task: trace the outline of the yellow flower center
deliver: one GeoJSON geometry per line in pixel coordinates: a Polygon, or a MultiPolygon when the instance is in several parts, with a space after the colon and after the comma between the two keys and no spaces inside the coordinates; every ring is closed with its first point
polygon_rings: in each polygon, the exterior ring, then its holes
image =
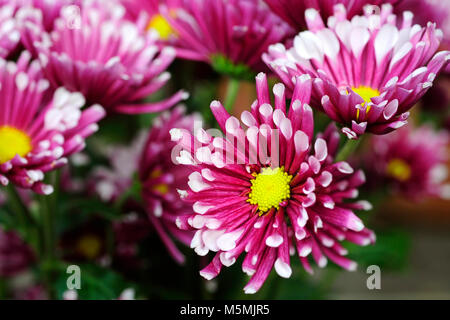
{"type": "MultiPolygon", "coordinates": [[[[364,102],[362,106],[371,102],[371,98],[375,97],[380,95],[380,91],[367,86],[362,86],[362,85],[358,87],[353,87],[352,90],[361,97],[364,101],[364,102]]],[[[370,110],[371,106],[367,105],[366,112],[366,114],[368,114],[370,110]]],[[[357,110],[357,114],[356,116],[358,120],[359,118],[360,111],[358,108],[357,110]]]]}
{"type": "Polygon", "coordinates": [[[398,180],[403,182],[408,180],[411,176],[411,169],[409,165],[404,160],[396,158],[397,159],[392,159],[388,164],[386,169],[386,173],[390,176],[398,180]]]}
{"type": "MultiPolygon", "coordinates": [[[[166,195],[169,191],[169,187],[167,184],[161,183],[162,184],[157,184],[153,186],[152,185],[152,190],[157,192],[161,194],[162,195],[166,195]]],[[[161,177],[163,173],[161,169],[156,169],[152,171],[149,176],[150,179],[156,179],[161,177]]]]}
{"type": "Polygon", "coordinates": [[[255,178],[250,181],[252,185],[249,197],[248,202],[254,205],[257,205],[259,210],[262,214],[268,211],[273,207],[279,209],[280,204],[284,201],[290,198],[290,186],[289,184],[292,179],[292,176],[287,174],[282,166],[275,169],[269,168],[263,168],[259,174],[255,173],[253,175],[255,178]]]}
{"type": "Polygon", "coordinates": [[[160,184],[153,186],[153,190],[157,192],[162,195],[166,195],[168,193],[169,189],[168,185],[166,184],[160,184]]]}
{"type": "Polygon", "coordinates": [[[365,103],[370,103],[372,98],[380,95],[380,91],[367,86],[364,86],[360,85],[362,86],[352,88],[353,91],[357,94],[363,99],[365,103]]]}
{"type": "Polygon", "coordinates": [[[89,259],[93,259],[97,257],[100,253],[100,252],[102,245],[101,241],[98,236],[92,235],[85,235],[78,241],[77,246],[77,251],[87,258],[89,259]]]}
{"type": "Polygon", "coordinates": [[[12,159],[17,155],[24,156],[28,154],[32,149],[31,140],[29,136],[24,132],[20,130],[13,127],[7,126],[0,126],[0,165],[12,159]]]}
{"type": "Polygon", "coordinates": [[[175,31],[166,19],[160,14],[157,14],[152,17],[147,27],[147,30],[153,29],[157,31],[158,32],[161,39],[166,40],[177,33],[175,31]]]}

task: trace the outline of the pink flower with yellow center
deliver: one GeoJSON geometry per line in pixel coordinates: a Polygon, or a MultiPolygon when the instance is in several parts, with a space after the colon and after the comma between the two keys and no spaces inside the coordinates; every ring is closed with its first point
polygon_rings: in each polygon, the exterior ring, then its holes
{"type": "Polygon", "coordinates": [[[103,1],[85,1],[79,9],[78,16],[74,16],[73,6],[62,7],[61,16],[56,20],[54,30],[50,33],[46,33],[42,25],[36,24],[27,24],[27,36],[32,38],[46,77],[53,87],[63,86],[72,91],[80,91],[89,103],[100,103],[108,112],[127,113],[133,114],[138,113],[159,112],[168,108],[189,96],[186,92],[180,91],[169,98],[158,102],[144,102],[144,100],[164,87],[170,79],[170,75],[166,70],[176,56],[174,48],[168,47],[160,50],[154,34],[148,33],[123,17],[126,9],[115,1],[102,2],[103,1]]]}
{"type": "Polygon", "coordinates": [[[404,12],[401,25],[397,27],[396,16],[392,14],[392,5],[384,4],[379,13],[368,12],[363,16],[356,16],[348,21],[344,5],[335,5],[335,14],[329,18],[327,28],[316,9],[309,9],[304,13],[309,30],[300,33],[295,37],[293,48],[287,49],[281,43],[271,46],[268,53],[263,56],[264,61],[271,67],[288,87],[293,90],[296,77],[300,75],[314,79],[311,103],[313,107],[324,112],[333,120],[345,126],[342,130],[349,138],[355,139],[366,131],[376,134],[385,134],[406,124],[409,114],[408,110],[419,100],[432,85],[437,74],[447,65],[450,54],[446,51],[435,54],[442,38],[442,31],[435,28],[435,24],[430,23],[425,27],[410,24],[414,16],[409,12],[404,12]]]}
{"type": "MultiPolygon", "coordinates": [[[[156,30],[161,39],[176,47],[178,56],[185,59],[203,61],[210,64],[218,71],[236,77],[247,77],[251,71],[261,71],[267,68],[261,60],[261,54],[266,51],[269,45],[273,43],[285,41],[287,37],[293,35],[293,30],[277,16],[271,12],[261,0],[170,0],[160,2],[157,14],[149,11],[147,25],[149,29],[156,30]]],[[[140,1],[134,1],[135,6],[144,8],[140,1]]],[[[151,10],[150,5],[146,7],[151,10]]]]}
{"type": "Polygon", "coordinates": [[[165,113],[155,120],[149,134],[139,162],[139,177],[142,187],[142,196],[144,200],[149,218],[170,253],[176,261],[180,263],[184,262],[184,257],[175,244],[172,237],[189,246],[193,234],[192,230],[181,230],[177,228],[176,221],[178,217],[186,217],[192,215],[193,211],[191,206],[180,199],[178,190],[183,190],[187,188],[187,182],[190,172],[188,168],[184,166],[178,165],[172,161],[172,149],[176,144],[171,141],[170,132],[171,128],[182,128],[189,131],[193,130],[195,121],[200,121],[200,117],[196,115],[186,116],[184,107],[180,106],[169,112],[165,113]]]}
{"type": "Polygon", "coordinates": [[[367,209],[371,207],[366,201],[352,202],[347,201],[358,196],[358,187],[366,180],[362,171],[356,171],[346,162],[334,162],[340,137],[334,125],[313,139],[314,122],[312,109],[308,106],[313,81],[304,77],[297,78],[289,111],[286,111],[286,92],[283,84],[274,85],[273,92],[276,101],[272,107],[266,75],[261,73],[256,77],[257,99],[253,104],[250,111],[243,111],[241,121],[229,115],[220,102],[214,101],[211,105],[211,109],[225,137],[200,129],[192,135],[187,130],[171,129],[172,139],[184,148],[178,154],[178,161],[188,166],[190,170],[188,190],[180,190],[181,197],[193,206],[194,214],[177,217],[177,224],[182,229],[197,229],[190,246],[201,256],[211,251],[216,253],[211,263],[200,272],[207,280],[216,277],[224,266],[232,266],[240,255],[244,255],[242,270],[252,277],[244,289],[246,293],[254,293],[259,290],[273,268],[283,278],[291,277],[290,256],[296,253],[307,271],[312,273],[311,260],[324,268],[328,259],[348,270],[355,270],[356,263],[345,257],[347,251],[339,242],[346,240],[361,245],[373,243],[375,239],[373,232],[365,228],[361,220],[355,215],[354,210],[367,209]]]}
{"type": "Polygon", "coordinates": [[[394,191],[406,196],[414,200],[420,199],[426,196],[435,196],[445,198],[450,198],[450,185],[447,181],[448,175],[448,170],[446,165],[448,158],[448,149],[449,137],[447,132],[443,131],[437,132],[428,126],[423,126],[415,128],[412,126],[407,126],[391,134],[384,136],[379,136],[371,138],[370,150],[364,157],[366,164],[369,160],[371,164],[370,170],[372,182],[378,184],[382,183],[391,185],[394,191]]]}
{"type": "Polygon", "coordinates": [[[45,173],[56,169],[68,163],[66,157],[83,149],[85,145],[84,140],[98,129],[97,122],[106,114],[100,105],[96,105],[84,110],[80,109],[85,105],[85,98],[79,93],[71,93],[63,88],[57,89],[52,98],[48,89],[49,85],[47,80],[43,79],[40,67],[36,61],[30,62],[30,55],[26,50],[20,57],[16,63],[0,59],[0,74],[2,74],[2,87],[0,91],[0,183],[4,186],[11,182],[22,188],[30,188],[34,191],[41,194],[50,194],[53,190],[52,186],[42,183],[45,173]]]}

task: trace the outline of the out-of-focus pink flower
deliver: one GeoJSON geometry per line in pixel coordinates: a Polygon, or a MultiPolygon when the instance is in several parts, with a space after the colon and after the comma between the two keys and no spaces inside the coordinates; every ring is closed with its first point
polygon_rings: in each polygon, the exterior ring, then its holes
{"type": "Polygon", "coordinates": [[[384,4],[380,13],[366,12],[366,16],[356,16],[351,20],[347,20],[345,7],[339,4],[335,8],[335,14],[330,19],[326,28],[316,9],[308,9],[305,14],[309,30],[300,33],[294,40],[294,46],[288,50],[281,43],[271,46],[268,53],[263,56],[264,61],[274,70],[286,85],[292,89],[297,76],[314,79],[311,105],[319,110],[324,112],[333,120],[345,126],[342,130],[348,137],[354,139],[367,131],[376,134],[385,134],[406,124],[409,116],[408,110],[419,100],[432,85],[437,74],[447,65],[450,54],[446,51],[435,54],[442,39],[442,31],[436,29],[434,24],[429,24],[423,28],[418,25],[412,25],[413,15],[409,12],[405,12],[400,27],[396,23],[397,17],[392,14],[392,5],[384,4]]]}
{"type": "Polygon", "coordinates": [[[185,190],[187,187],[187,178],[190,172],[188,168],[174,163],[175,159],[172,159],[172,148],[175,147],[175,143],[171,141],[170,130],[173,128],[181,128],[191,132],[196,121],[201,121],[197,115],[185,116],[185,107],[179,106],[169,113],[167,112],[155,120],[152,128],[149,133],[148,138],[140,159],[139,176],[142,186],[142,195],[146,205],[149,218],[169,251],[176,261],[180,263],[184,262],[184,257],[175,245],[171,238],[173,237],[185,244],[189,245],[193,235],[191,230],[179,230],[175,222],[178,217],[187,217],[192,215],[192,209],[190,205],[181,200],[177,190],[185,190]]]}
{"type": "Polygon", "coordinates": [[[64,6],[73,5],[73,15],[72,17],[74,21],[76,20],[77,8],[84,0],[59,0],[55,1],[45,0],[16,0],[20,3],[21,9],[20,19],[36,19],[36,21],[42,24],[47,32],[49,32],[53,30],[56,19],[61,15],[61,10],[64,6]]]}
{"type": "Polygon", "coordinates": [[[425,25],[429,22],[436,23],[438,28],[442,29],[444,34],[443,43],[445,45],[450,46],[450,0],[404,0],[397,3],[394,8],[397,13],[401,13],[404,11],[411,11],[414,15],[414,22],[421,25],[425,25]]]}
{"type": "Polygon", "coordinates": [[[111,168],[103,167],[104,166],[98,167],[93,171],[88,180],[88,188],[99,196],[101,200],[107,202],[114,201],[131,187],[133,182],[133,175],[137,172],[139,163],[139,157],[142,152],[147,136],[147,132],[141,132],[129,146],[109,146],[105,151],[108,158],[110,160],[111,168]]]}
{"type": "Polygon", "coordinates": [[[0,72],[3,76],[2,87],[0,94],[0,184],[6,185],[10,182],[22,188],[30,189],[41,194],[50,194],[53,190],[52,186],[42,183],[46,172],[58,169],[67,163],[66,157],[82,150],[85,145],[84,139],[97,131],[98,127],[96,123],[106,114],[100,105],[95,105],[84,110],[85,100],[82,94],[69,92],[63,88],[58,88],[50,100],[44,96],[48,94],[48,81],[42,78],[41,68],[36,61],[30,62],[30,54],[25,50],[16,63],[0,59],[0,72]]]}
{"type": "Polygon", "coordinates": [[[59,16],[61,8],[66,5],[79,3],[81,0],[60,0],[56,1],[40,0],[2,0],[0,3],[0,57],[6,58],[10,58],[21,49],[23,44],[35,57],[36,53],[32,44],[33,39],[29,38],[24,30],[26,25],[30,23],[38,23],[42,25],[46,31],[50,32],[53,28],[55,20],[59,16]]]}
{"type": "MultiPolygon", "coordinates": [[[[443,39],[441,43],[442,47],[446,50],[450,50],[450,0],[405,0],[399,1],[395,8],[396,12],[411,11],[414,15],[414,22],[424,26],[429,22],[434,22],[443,32],[443,39]]],[[[445,70],[448,74],[450,71],[450,67],[448,64],[445,70]]]]}
{"type": "Polygon", "coordinates": [[[241,121],[229,115],[220,102],[214,101],[211,105],[211,109],[226,138],[218,137],[213,138],[207,131],[198,130],[194,136],[182,130],[172,130],[172,138],[185,148],[179,155],[180,163],[190,164],[189,189],[181,192],[184,199],[193,205],[194,214],[176,218],[180,229],[197,228],[191,246],[200,255],[206,255],[210,251],[217,253],[210,264],[200,272],[207,280],[216,277],[224,266],[231,266],[240,255],[245,255],[241,269],[252,277],[244,289],[246,293],[254,293],[260,289],[273,267],[281,277],[287,278],[291,277],[290,256],[296,252],[306,271],[312,272],[309,256],[321,267],[325,266],[328,259],[348,270],[356,270],[356,263],[345,257],[347,250],[338,242],[345,240],[361,245],[367,245],[375,241],[375,236],[373,232],[365,228],[361,220],[355,215],[354,210],[368,209],[371,205],[365,201],[353,202],[346,201],[357,196],[359,187],[365,180],[363,172],[354,170],[347,162],[333,162],[339,143],[339,134],[333,125],[313,139],[314,123],[312,110],[308,105],[313,81],[303,78],[297,79],[289,111],[286,111],[285,86],[281,84],[274,85],[275,105],[271,107],[270,94],[265,74],[259,74],[256,79],[257,99],[249,111],[243,111],[241,121]],[[244,131],[242,124],[248,129],[244,131]],[[197,143],[192,145],[195,138],[197,143]]]}
{"type": "MultiPolygon", "coordinates": [[[[268,46],[273,43],[285,41],[288,36],[293,35],[293,30],[283,21],[269,10],[262,0],[170,0],[160,2],[158,13],[148,12],[147,22],[144,21],[148,28],[155,30],[159,33],[161,39],[177,47],[177,56],[186,59],[206,62],[212,65],[217,71],[236,77],[246,77],[254,71],[267,70],[261,59],[261,54],[266,51],[268,46]]],[[[141,1],[134,1],[135,7],[153,11],[156,1],[151,1],[144,7],[141,1]]]]}
{"type": "Polygon", "coordinates": [[[85,1],[80,9],[79,15],[74,21],[73,12],[73,6],[62,7],[61,16],[56,20],[54,30],[50,33],[46,33],[43,26],[37,23],[27,24],[26,35],[31,38],[35,49],[38,53],[46,77],[53,87],[63,86],[72,91],[78,91],[84,94],[88,102],[101,104],[108,112],[135,113],[157,112],[168,108],[188,97],[186,92],[180,91],[168,99],[158,102],[143,102],[147,97],[161,89],[170,80],[170,75],[166,70],[175,57],[175,50],[170,47],[159,50],[154,34],[145,32],[133,23],[123,18],[125,9],[115,1],[101,2],[103,1],[85,1]]]}
{"type": "Polygon", "coordinates": [[[348,13],[348,17],[351,18],[356,15],[363,13],[363,8],[367,5],[371,5],[378,6],[383,3],[395,3],[400,0],[301,0],[303,1],[295,0],[264,0],[276,14],[277,14],[284,20],[290,24],[299,31],[308,27],[304,16],[305,11],[309,8],[313,8],[317,10],[325,21],[329,17],[333,15],[333,6],[340,3],[344,5],[348,13]]]}
{"type": "Polygon", "coordinates": [[[143,262],[139,256],[139,245],[149,234],[152,229],[150,222],[146,215],[135,212],[130,212],[124,216],[121,220],[114,223],[114,231],[116,246],[113,262],[114,266],[123,272],[127,273],[131,273],[143,266],[143,262]]]}
{"type": "Polygon", "coordinates": [[[27,270],[33,262],[35,258],[34,254],[31,248],[20,238],[18,234],[13,231],[5,231],[0,227],[0,277],[11,277],[19,274],[27,270]]]}
{"type": "MultiPolygon", "coordinates": [[[[127,15],[133,20],[139,20],[144,15],[145,19],[144,23],[147,23],[148,28],[152,25],[151,22],[154,17],[158,15],[159,5],[167,1],[155,0],[146,0],[142,1],[136,0],[120,0],[120,1],[127,11],[127,15]]],[[[168,0],[173,1],[175,0],[168,0]]]]}
{"type": "Polygon", "coordinates": [[[20,43],[20,30],[19,25],[17,21],[16,15],[18,8],[17,2],[11,1],[4,4],[0,5],[0,58],[7,58],[17,51],[20,43]]]}
{"type": "Polygon", "coordinates": [[[445,198],[450,198],[450,184],[446,182],[448,174],[446,164],[448,157],[449,138],[448,133],[443,131],[437,132],[428,126],[423,126],[416,128],[412,126],[407,126],[391,134],[384,136],[377,136],[372,138],[369,151],[364,157],[366,163],[370,163],[368,170],[371,174],[371,179],[373,184],[379,185],[389,183],[395,191],[404,195],[414,200],[422,199],[427,196],[435,196],[445,198]]]}

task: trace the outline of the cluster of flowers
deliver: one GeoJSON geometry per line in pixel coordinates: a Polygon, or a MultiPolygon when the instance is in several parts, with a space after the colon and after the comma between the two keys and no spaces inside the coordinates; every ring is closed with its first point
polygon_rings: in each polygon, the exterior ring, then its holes
{"type": "MultiPolygon", "coordinates": [[[[172,255],[180,263],[185,259],[172,240],[176,238],[202,256],[214,251],[214,260],[200,272],[207,280],[216,277],[224,266],[230,266],[243,255],[242,270],[251,277],[245,288],[245,293],[254,293],[259,290],[273,268],[282,277],[291,277],[290,257],[296,253],[306,271],[312,272],[311,261],[323,268],[329,260],[346,269],[355,270],[357,264],[346,257],[347,251],[340,243],[345,240],[360,245],[375,243],[375,236],[354,212],[372,208],[367,201],[347,201],[358,197],[358,189],[365,181],[365,175],[338,156],[341,134],[350,141],[368,133],[378,135],[370,160],[377,172],[398,182],[398,189],[408,194],[449,195],[448,187],[436,175],[442,176],[448,138],[429,129],[414,132],[408,129],[385,135],[405,125],[411,109],[432,85],[437,75],[447,67],[450,53],[438,49],[446,46],[450,37],[435,3],[422,4],[417,20],[410,10],[415,9],[414,1],[278,0],[121,0],[108,1],[92,0],[12,0],[0,2],[0,185],[12,184],[47,195],[53,192],[52,186],[44,183],[45,173],[67,165],[67,157],[85,148],[85,139],[97,131],[99,121],[108,115],[164,112],[131,150],[123,150],[124,158],[114,153],[114,171],[99,171],[94,189],[106,200],[120,196],[130,185],[131,175],[137,170],[149,219],[172,255]],[[150,103],[145,99],[169,83],[170,75],[166,70],[175,58],[207,62],[218,72],[239,79],[256,78],[257,99],[239,119],[229,114],[219,101],[212,101],[210,108],[224,136],[217,136],[194,125],[202,120],[199,115],[187,115],[184,106],[175,106],[189,96],[182,90],[161,101],[150,103]],[[322,133],[314,134],[313,110],[324,113],[335,122],[322,133]],[[282,82],[273,86],[273,102],[266,75],[272,71],[282,82]]],[[[13,236],[1,233],[2,237],[21,245],[13,236]]],[[[10,267],[0,266],[3,273],[10,267]]],[[[28,254],[18,260],[30,259],[28,254]]]]}

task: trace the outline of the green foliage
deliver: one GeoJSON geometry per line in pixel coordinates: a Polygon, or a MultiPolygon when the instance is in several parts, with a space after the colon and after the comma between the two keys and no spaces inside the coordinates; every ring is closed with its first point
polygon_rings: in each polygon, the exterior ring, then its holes
{"type": "MultiPolygon", "coordinates": [[[[83,264],[79,266],[81,270],[81,289],[77,291],[79,300],[110,300],[117,299],[125,288],[133,288],[133,284],[127,281],[119,274],[113,271],[109,268],[103,268],[93,264],[83,264]]],[[[64,292],[67,291],[67,279],[70,275],[61,270],[54,284],[57,298],[62,299],[64,292]]]]}
{"type": "Polygon", "coordinates": [[[377,265],[384,270],[403,271],[408,264],[411,245],[411,236],[406,231],[402,230],[393,229],[391,230],[382,230],[376,231],[377,237],[376,244],[363,247],[353,244],[349,244],[347,247],[349,251],[349,258],[353,259],[363,266],[377,265]]]}
{"type": "Polygon", "coordinates": [[[253,80],[256,74],[246,65],[241,63],[240,64],[236,64],[226,57],[220,54],[216,54],[211,57],[212,65],[215,71],[221,74],[225,75],[241,80],[253,80]]]}

